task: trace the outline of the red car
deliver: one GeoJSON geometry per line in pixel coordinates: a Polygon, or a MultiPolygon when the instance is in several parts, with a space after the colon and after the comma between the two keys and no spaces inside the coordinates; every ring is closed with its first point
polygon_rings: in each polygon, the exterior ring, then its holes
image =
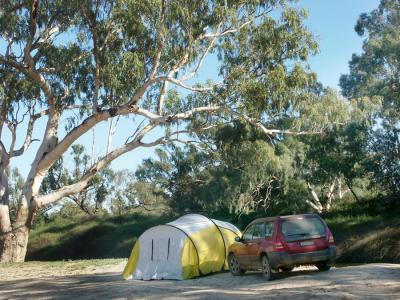
{"type": "Polygon", "coordinates": [[[294,215],[262,218],[254,220],[246,228],[243,234],[242,238],[237,237],[234,244],[229,249],[229,265],[231,273],[236,276],[242,274],[247,270],[261,269],[266,279],[269,280],[280,270],[285,271],[291,271],[295,266],[305,264],[315,264],[321,272],[329,270],[336,256],[336,246],[331,232],[325,222],[317,214],[302,214],[300,215],[294,215]]]}

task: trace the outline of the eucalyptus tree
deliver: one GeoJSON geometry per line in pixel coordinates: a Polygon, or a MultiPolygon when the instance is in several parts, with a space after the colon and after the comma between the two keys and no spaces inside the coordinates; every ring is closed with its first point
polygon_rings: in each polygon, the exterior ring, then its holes
{"type": "Polygon", "coordinates": [[[350,64],[350,73],[341,77],[340,84],[344,95],[348,97],[368,104],[369,99],[379,96],[382,100],[382,110],[374,117],[375,123],[370,128],[370,139],[369,143],[370,167],[380,188],[384,187],[395,199],[399,199],[400,191],[400,178],[399,174],[400,164],[400,58],[400,2],[396,0],[381,0],[378,8],[368,13],[363,13],[359,18],[354,30],[361,36],[365,38],[363,44],[363,52],[359,55],[353,54],[350,64]]]}
{"type": "Polygon", "coordinates": [[[371,12],[361,14],[355,27],[356,32],[361,36],[365,38],[363,44],[363,52],[358,55],[354,53],[350,62],[349,61],[350,74],[343,75],[340,80],[340,84],[344,95],[350,98],[356,98],[378,96],[382,97],[383,101],[383,109],[380,116],[384,122],[393,126],[399,123],[400,115],[400,59],[399,54],[400,46],[399,42],[400,38],[400,3],[396,0],[381,0],[379,7],[371,12]]]}
{"type": "Polygon", "coordinates": [[[309,55],[316,53],[317,45],[303,23],[306,13],[284,0],[185,1],[181,0],[10,0],[0,2],[0,32],[2,48],[0,47],[1,108],[0,131],[10,130],[9,138],[1,137],[0,198],[0,261],[23,261],[26,254],[29,232],[36,211],[65,197],[78,193],[85,188],[93,177],[113,160],[130,151],[176,141],[182,141],[189,136],[234,119],[241,119],[254,125],[267,135],[300,134],[310,131],[320,131],[325,124],[293,122],[317,100],[308,87],[315,79],[306,62],[309,55]],[[101,122],[125,116],[135,116],[142,121],[123,128],[127,141],[93,162],[78,179],[46,194],[40,194],[40,187],[47,172],[75,142],[101,122]],[[18,209],[15,219],[10,219],[8,207],[8,183],[6,170],[12,158],[24,155],[34,141],[33,132],[38,139],[34,158],[18,200],[18,209]],[[200,81],[198,75],[201,69],[207,67],[219,70],[218,77],[207,81],[200,81]],[[61,122],[75,116],[64,131],[60,130],[61,122]],[[211,66],[206,62],[210,56],[219,62],[211,66]],[[36,126],[38,119],[44,119],[45,127],[36,126]]]}

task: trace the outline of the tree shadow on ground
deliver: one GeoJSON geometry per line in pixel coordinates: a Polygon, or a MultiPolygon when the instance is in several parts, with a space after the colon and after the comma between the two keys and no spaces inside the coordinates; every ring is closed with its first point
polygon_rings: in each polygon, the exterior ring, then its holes
{"type": "Polygon", "coordinates": [[[368,273],[370,277],[367,282],[352,272],[353,268],[348,268],[346,273],[345,267],[329,272],[319,272],[315,270],[299,271],[278,274],[277,279],[269,282],[265,281],[260,273],[252,272],[240,277],[234,277],[227,273],[219,273],[211,276],[201,277],[192,280],[178,281],[169,280],[157,281],[126,281],[122,279],[120,274],[112,273],[99,274],[95,275],[55,277],[32,280],[20,280],[0,282],[0,299],[39,299],[48,298],[60,300],[71,299],[173,299],[257,299],[273,298],[287,299],[295,297],[299,299],[319,299],[362,298],[367,295],[372,295],[377,298],[387,299],[400,294],[400,289],[394,285],[387,285],[383,288],[385,282],[388,278],[398,276],[400,271],[393,269],[393,274],[387,273],[382,277],[374,277],[368,273]]]}

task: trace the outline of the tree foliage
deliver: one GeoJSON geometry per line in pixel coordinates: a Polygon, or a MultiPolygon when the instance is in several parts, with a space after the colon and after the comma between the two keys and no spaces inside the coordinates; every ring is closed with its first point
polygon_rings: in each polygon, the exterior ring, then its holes
{"type": "Polygon", "coordinates": [[[153,195],[162,196],[172,208],[172,211],[180,213],[191,212],[199,212],[211,215],[235,216],[257,212],[277,213],[298,211],[307,209],[304,198],[308,193],[304,183],[296,179],[296,155],[303,146],[295,139],[287,138],[285,142],[277,140],[265,140],[265,137],[244,122],[236,122],[232,124],[222,126],[202,137],[206,143],[199,146],[188,146],[183,148],[170,145],[157,150],[157,157],[143,161],[135,174],[138,181],[153,186],[153,195]]]}
{"type": "Polygon", "coordinates": [[[356,32],[361,36],[365,36],[363,47],[363,53],[359,55],[354,54],[350,62],[350,74],[341,76],[340,82],[344,95],[350,98],[356,98],[378,96],[383,98],[383,109],[381,117],[387,122],[394,124],[398,122],[400,115],[400,58],[398,54],[399,49],[400,31],[400,3],[396,0],[382,0],[378,8],[369,13],[365,13],[360,16],[355,27],[356,32]]]}
{"type": "Polygon", "coordinates": [[[382,109],[372,118],[375,122],[370,128],[368,149],[369,163],[369,169],[373,172],[376,184],[386,187],[387,192],[396,198],[400,196],[398,170],[400,166],[399,146],[400,96],[400,5],[399,1],[393,0],[382,0],[378,8],[369,13],[365,13],[360,16],[355,29],[358,34],[365,37],[362,54],[353,56],[350,62],[350,74],[341,76],[340,82],[344,95],[358,101],[363,104],[378,96],[382,101],[382,109]]]}

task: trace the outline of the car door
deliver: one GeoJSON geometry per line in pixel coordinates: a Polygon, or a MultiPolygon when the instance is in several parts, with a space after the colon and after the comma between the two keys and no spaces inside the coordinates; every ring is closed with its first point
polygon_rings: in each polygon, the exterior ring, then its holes
{"type": "Polygon", "coordinates": [[[274,251],[273,245],[274,246],[273,240],[273,236],[275,231],[275,222],[273,221],[268,221],[266,222],[265,223],[265,232],[264,236],[265,236],[262,246],[263,250],[268,253],[274,251]]]}
{"type": "Polygon", "coordinates": [[[249,244],[250,243],[251,243],[252,238],[254,229],[254,225],[249,225],[245,230],[242,236],[242,242],[240,246],[236,249],[236,255],[238,260],[241,265],[248,266],[250,265],[249,254],[248,250],[249,244]]]}
{"type": "Polygon", "coordinates": [[[247,251],[249,255],[249,261],[251,266],[255,267],[259,267],[260,265],[260,257],[261,249],[265,236],[265,225],[262,221],[262,223],[258,223],[254,225],[254,228],[252,238],[247,244],[247,251]]]}

